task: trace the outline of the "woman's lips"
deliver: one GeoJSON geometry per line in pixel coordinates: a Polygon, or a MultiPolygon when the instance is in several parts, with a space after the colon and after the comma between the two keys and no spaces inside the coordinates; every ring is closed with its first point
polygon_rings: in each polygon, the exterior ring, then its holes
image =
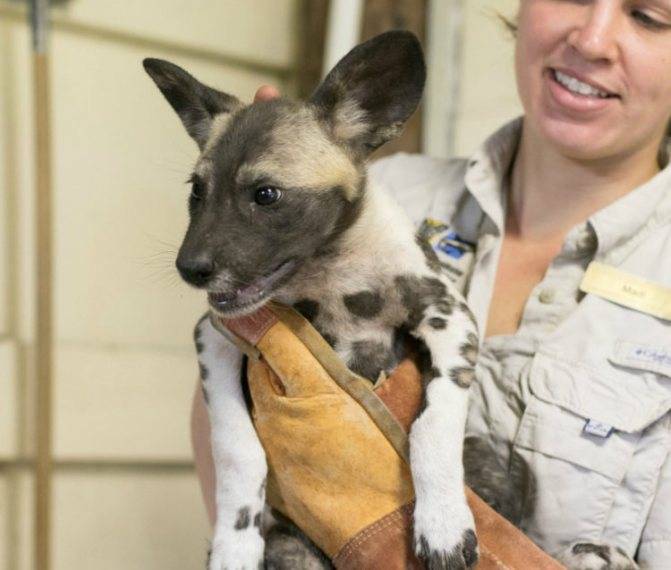
{"type": "Polygon", "coordinates": [[[554,104],[563,110],[575,114],[586,114],[600,112],[607,109],[620,100],[618,96],[610,96],[606,98],[579,94],[572,91],[557,80],[553,69],[548,69],[544,75],[545,82],[552,100],[554,104]]]}

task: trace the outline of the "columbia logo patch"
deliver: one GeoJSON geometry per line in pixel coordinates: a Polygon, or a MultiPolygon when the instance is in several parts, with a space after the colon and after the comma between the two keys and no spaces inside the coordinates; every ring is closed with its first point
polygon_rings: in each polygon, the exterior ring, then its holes
{"type": "Polygon", "coordinates": [[[592,419],[588,419],[585,424],[583,429],[584,433],[598,437],[603,438],[608,438],[613,432],[613,427],[607,424],[592,419]]]}

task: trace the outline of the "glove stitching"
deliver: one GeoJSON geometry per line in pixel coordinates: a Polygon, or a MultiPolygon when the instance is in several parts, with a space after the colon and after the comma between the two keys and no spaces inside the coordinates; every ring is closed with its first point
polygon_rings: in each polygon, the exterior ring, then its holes
{"type": "Polygon", "coordinates": [[[485,556],[487,556],[493,560],[497,567],[506,570],[515,570],[504,563],[491,551],[486,547],[480,543],[480,548],[485,556]]]}
{"type": "MultiPolygon", "coordinates": [[[[399,524],[403,516],[403,512],[409,508],[407,504],[399,510],[393,512],[386,516],[382,519],[371,525],[362,531],[346,545],[340,553],[336,557],[340,561],[344,562],[355,553],[355,549],[368,539],[395,524],[399,524]]],[[[399,527],[403,528],[400,524],[399,527]]]]}
{"type": "Polygon", "coordinates": [[[373,536],[390,527],[396,523],[400,522],[399,517],[390,517],[389,519],[375,523],[373,528],[367,528],[353,540],[347,548],[347,549],[351,551],[373,536]]]}

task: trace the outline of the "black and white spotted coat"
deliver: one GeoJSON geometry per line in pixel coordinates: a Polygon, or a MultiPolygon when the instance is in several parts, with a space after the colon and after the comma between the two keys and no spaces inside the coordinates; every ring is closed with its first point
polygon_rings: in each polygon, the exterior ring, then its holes
{"type": "MultiPolygon", "coordinates": [[[[278,301],[295,306],[317,328],[351,369],[372,381],[394,368],[400,357],[398,339],[406,333],[419,340],[423,348],[424,404],[410,431],[411,468],[416,494],[414,517],[415,549],[435,568],[469,568],[477,558],[473,517],[466,503],[463,486],[462,445],[469,386],[473,379],[478,347],[477,327],[459,292],[443,272],[432,250],[416,240],[413,226],[398,205],[379,188],[371,185],[366,191],[360,215],[329,252],[305,264],[290,282],[274,296],[278,301]]],[[[239,377],[241,354],[203,318],[196,329],[199,359],[213,430],[213,453],[217,475],[217,521],[209,568],[255,568],[263,559],[264,544],[257,524],[264,505],[263,484],[266,472],[265,456],[245,408],[239,377]]]]}

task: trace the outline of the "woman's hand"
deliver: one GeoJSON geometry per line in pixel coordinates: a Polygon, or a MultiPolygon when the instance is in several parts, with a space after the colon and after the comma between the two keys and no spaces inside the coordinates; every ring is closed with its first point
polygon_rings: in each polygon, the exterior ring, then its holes
{"type": "Polygon", "coordinates": [[[256,92],[254,99],[254,102],[268,101],[276,98],[280,97],[280,93],[278,89],[271,85],[261,85],[256,92]]]}

